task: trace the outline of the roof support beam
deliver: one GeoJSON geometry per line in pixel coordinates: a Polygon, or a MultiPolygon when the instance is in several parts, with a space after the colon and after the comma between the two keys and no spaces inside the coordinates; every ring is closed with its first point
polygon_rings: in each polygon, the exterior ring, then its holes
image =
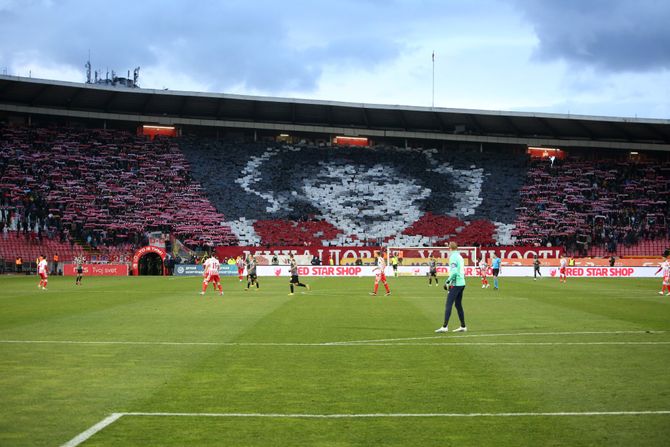
{"type": "Polygon", "coordinates": [[[547,129],[548,129],[549,135],[555,138],[559,135],[558,131],[549,121],[544,118],[538,117],[537,122],[547,129]]]}
{"type": "Polygon", "coordinates": [[[185,95],[185,96],[182,97],[182,101],[180,103],[178,107],[178,112],[177,112],[179,116],[183,116],[184,114],[184,110],[186,107],[189,97],[185,95]]]}
{"type": "Polygon", "coordinates": [[[634,139],[631,134],[627,131],[625,129],[623,126],[618,126],[613,123],[610,123],[609,126],[615,133],[617,132],[621,134],[625,137],[626,140],[633,141],[634,139]]]}
{"type": "Polygon", "coordinates": [[[68,105],[68,106],[72,106],[72,105],[84,90],[85,89],[75,89],[70,97],[66,100],[68,105]]]}
{"type": "Polygon", "coordinates": [[[110,107],[114,100],[117,96],[117,92],[111,92],[111,93],[108,97],[103,106],[103,108],[105,111],[109,111],[109,107],[110,107]]]}
{"type": "Polygon", "coordinates": [[[480,122],[478,120],[475,115],[471,114],[467,114],[463,115],[465,116],[467,120],[469,125],[479,134],[483,134],[484,133],[484,129],[480,122]]]}
{"type": "Polygon", "coordinates": [[[370,125],[369,113],[366,107],[363,107],[362,110],[362,115],[364,123],[366,127],[369,127],[370,125]]]}
{"type": "Polygon", "coordinates": [[[584,123],[579,120],[574,120],[574,122],[578,127],[582,129],[591,140],[595,140],[597,139],[591,130],[584,123]]]}
{"type": "Polygon", "coordinates": [[[257,120],[258,110],[258,101],[251,101],[251,116],[254,121],[257,120]]]}
{"type": "Polygon", "coordinates": [[[432,112],[434,115],[441,131],[444,132],[446,131],[446,127],[443,119],[441,114],[437,112],[432,112]]]}
{"type": "Polygon", "coordinates": [[[144,102],[141,107],[142,112],[145,114],[153,98],[153,94],[147,94],[147,96],[144,102]]]}
{"type": "Polygon", "coordinates": [[[507,124],[514,130],[516,136],[520,136],[524,133],[521,130],[514,122],[510,117],[504,115],[504,119],[507,124]]]}
{"type": "Polygon", "coordinates": [[[222,117],[226,106],[226,101],[228,101],[224,98],[220,98],[218,102],[218,105],[216,113],[216,118],[218,118],[222,117]]]}
{"type": "Polygon", "coordinates": [[[656,124],[645,124],[644,127],[647,130],[651,133],[655,135],[659,141],[668,142],[670,142],[670,132],[664,134],[658,129],[656,124]]]}
{"type": "Polygon", "coordinates": [[[401,122],[402,129],[407,130],[408,130],[408,126],[409,127],[404,113],[402,110],[398,110],[399,113],[398,113],[400,124],[401,122]]]}
{"type": "Polygon", "coordinates": [[[38,100],[44,93],[49,87],[49,85],[48,84],[44,84],[32,98],[30,99],[29,104],[32,106],[36,105],[36,103],[38,100]]]}

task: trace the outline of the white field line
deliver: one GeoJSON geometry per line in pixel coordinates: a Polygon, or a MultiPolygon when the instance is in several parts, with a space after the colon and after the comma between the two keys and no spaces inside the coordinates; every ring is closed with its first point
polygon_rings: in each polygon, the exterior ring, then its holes
{"type": "Polygon", "coordinates": [[[397,345],[426,346],[458,346],[475,345],[489,346],[502,345],[593,345],[646,344],[658,344],[662,345],[670,342],[660,341],[654,342],[650,341],[584,342],[491,342],[487,343],[481,342],[452,342],[448,340],[481,337],[541,336],[563,335],[601,335],[624,334],[663,334],[667,331],[642,331],[560,332],[512,333],[489,334],[449,335],[367,340],[357,340],[333,342],[317,342],[311,343],[289,342],[200,342],[156,341],[90,341],[68,340],[0,340],[0,344],[47,344],[80,345],[138,345],[161,346],[250,346],[275,346],[280,347],[303,346],[307,347],[338,346],[390,346],[397,345]],[[397,342],[409,342],[417,340],[439,340],[444,340],[440,343],[394,343],[397,342]]]}
{"type": "Polygon", "coordinates": [[[473,346],[575,346],[579,345],[586,346],[592,345],[596,346],[643,345],[659,345],[663,346],[670,345],[670,341],[634,341],[590,342],[449,342],[445,338],[445,342],[395,342],[391,343],[383,342],[349,343],[228,343],[168,342],[148,342],[98,341],[28,340],[2,340],[0,344],[49,344],[72,345],[99,345],[162,346],[208,346],[231,347],[336,347],[403,346],[413,346],[417,347],[428,346],[456,347],[473,346]]]}
{"type": "MultiPolygon", "coordinates": [[[[463,338],[486,337],[531,336],[576,335],[607,335],[630,334],[661,334],[667,331],[635,330],[637,331],[592,331],[570,332],[538,332],[516,333],[473,334],[461,335],[455,335],[447,336],[450,338],[463,338]]],[[[355,340],[336,342],[330,342],[330,344],[342,344],[365,343],[387,342],[398,341],[422,340],[435,339],[444,339],[446,335],[439,335],[437,336],[432,336],[405,338],[376,339],[366,340],[355,340]]]]}
{"type": "Polygon", "coordinates": [[[188,413],[150,412],[134,412],[122,413],[123,416],[188,417],[227,417],[270,418],[303,418],[326,419],[353,418],[410,418],[433,417],[520,417],[543,416],[607,416],[630,415],[663,415],[670,414],[670,410],[646,410],[644,411],[624,411],[602,412],[546,412],[496,413],[369,413],[349,414],[345,413],[341,414],[312,414],[290,413],[286,414],[276,413],[188,413]]]}
{"type": "Polygon", "coordinates": [[[61,447],[75,447],[79,445],[84,442],[97,433],[113,423],[125,414],[122,413],[114,413],[89,428],[62,445],[61,447]]]}
{"type": "Polygon", "coordinates": [[[272,418],[295,419],[337,419],[392,418],[476,418],[480,417],[493,418],[501,417],[505,418],[516,417],[567,417],[622,416],[661,415],[670,415],[670,410],[649,410],[645,411],[614,411],[606,412],[602,411],[590,412],[544,412],[498,413],[373,413],[351,414],[310,414],[290,413],[286,414],[274,413],[188,413],[138,412],[114,413],[86,430],[61,446],[62,447],[74,447],[78,446],[123,416],[148,417],[182,417],[221,418],[272,418]]]}

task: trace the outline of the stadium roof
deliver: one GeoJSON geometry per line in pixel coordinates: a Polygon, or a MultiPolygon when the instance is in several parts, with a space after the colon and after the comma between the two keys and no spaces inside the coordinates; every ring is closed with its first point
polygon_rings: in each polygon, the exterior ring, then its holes
{"type": "Polygon", "coordinates": [[[139,124],[154,124],[184,126],[201,126],[266,130],[279,132],[307,132],[331,135],[364,136],[374,139],[387,138],[464,141],[478,143],[496,143],[567,148],[607,148],[629,150],[653,150],[670,151],[670,120],[513,112],[368,104],[208,93],[126,88],[8,76],[0,76],[0,111],[20,113],[131,122],[139,124]]]}

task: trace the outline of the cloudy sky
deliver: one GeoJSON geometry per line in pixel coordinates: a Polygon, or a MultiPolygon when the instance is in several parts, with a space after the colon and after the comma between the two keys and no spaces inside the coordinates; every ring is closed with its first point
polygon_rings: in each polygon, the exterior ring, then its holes
{"type": "Polygon", "coordinates": [[[431,106],[433,99],[433,51],[434,55],[434,106],[440,107],[658,118],[670,119],[670,2],[663,0],[276,0],[177,1],[155,0],[101,2],[96,0],[0,0],[0,70],[4,74],[82,82],[86,79],[84,66],[90,50],[92,66],[103,73],[110,69],[122,75],[140,65],[140,85],[145,88],[232,93],[331,100],[364,103],[431,106]]]}

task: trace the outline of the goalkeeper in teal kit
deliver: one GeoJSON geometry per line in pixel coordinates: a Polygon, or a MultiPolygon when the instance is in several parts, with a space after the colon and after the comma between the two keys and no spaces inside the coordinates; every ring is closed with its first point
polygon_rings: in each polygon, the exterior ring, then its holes
{"type": "Polygon", "coordinates": [[[454,241],[449,244],[450,249],[449,266],[449,276],[445,282],[444,287],[448,292],[443,326],[436,330],[437,333],[448,332],[448,324],[452,309],[455,305],[460,322],[460,327],[454,330],[454,332],[466,332],[467,330],[462,304],[463,294],[465,286],[465,280],[464,261],[458,250],[458,246],[454,241]]]}

